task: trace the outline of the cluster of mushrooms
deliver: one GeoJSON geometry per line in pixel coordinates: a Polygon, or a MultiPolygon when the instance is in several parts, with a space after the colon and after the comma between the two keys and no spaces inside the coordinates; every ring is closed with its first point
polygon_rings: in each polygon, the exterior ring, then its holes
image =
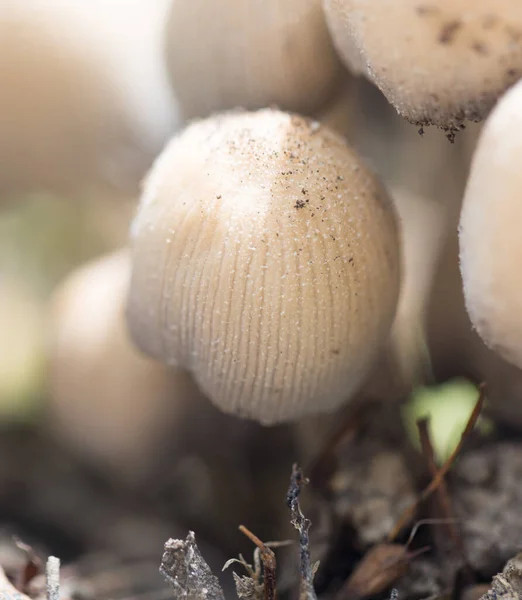
{"type": "MultiPolygon", "coordinates": [[[[522,3],[511,0],[171,0],[163,34],[163,57],[179,119],[179,130],[158,157],[145,179],[130,235],[130,246],[74,272],[56,294],[51,323],[50,408],[54,425],[93,460],[110,463],[115,472],[149,465],[149,449],[175,437],[180,455],[195,443],[186,423],[197,421],[203,439],[219,424],[224,439],[245,443],[241,422],[221,412],[273,426],[336,412],[367,389],[384,400],[399,399],[425,376],[428,355],[437,379],[459,372],[490,381],[492,402],[522,420],[522,234],[521,172],[517,152],[522,150],[522,47],[522,3]],[[483,130],[464,125],[485,120],[483,130]]],[[[89,125],[72,132],[72,137],[87,136],[94,167],[107,138],[131,148],[130,134],[113,99],[91,107],[99,130],[89,125]],[[109,121],[116,135],[102,136],[109,121]]],[[[78,157],[57,145],[31,157],[36,185],[56,185],[46,177],[54,163],[63,161],[60,181],[77,180],[78,157]]],[[[68,136],[59,115],[78,100],[63,94],[44,99],[54,110],[50,138],[68,136]]],[[[27,174],[11,171],[7,187],[16,187],[27,174]]],[[[0,108],[19,81],[14,81],[0,92],[0,108]]],[[[14,151],[26,152],[23,136],[14,151]]],[[[21,109],[21,122],[35,115],[21,109]]],[[[0,157],[9,154],[0,141],[0,157]]]]}

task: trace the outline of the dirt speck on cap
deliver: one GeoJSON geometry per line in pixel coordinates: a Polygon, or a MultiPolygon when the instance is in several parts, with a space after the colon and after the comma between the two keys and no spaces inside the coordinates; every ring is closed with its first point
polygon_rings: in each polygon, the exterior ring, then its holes
{"type": "Polygon", "coordinates": [[[488,49],[486,45],[482,42],[480,41],[474,41],[471,47],[474,52],[480,55],[486,56],[488,53],[488,49]]]}
{"type": "Polygon", "coordinates": [[[456,19],[447,22],[443,25],[439,33],[438,41],[442,44],[449,44],[453,43],[458,32],[462,27],[462,22],[456,19]]]}
{"type": "Polygon", "coordinates": [[[435,6],[422,4],[416,7],[416,11],[418,15],[423,17],[426,16],[430,16],[438,13],[439,11],[438,7],[435,6]]]}

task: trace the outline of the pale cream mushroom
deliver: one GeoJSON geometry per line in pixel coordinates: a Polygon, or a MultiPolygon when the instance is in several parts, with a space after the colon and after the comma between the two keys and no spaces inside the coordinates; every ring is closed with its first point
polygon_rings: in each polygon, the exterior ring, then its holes
{"type": "MultiPolygon", "coordinates": [[[[172,105],[166,80],[163,91],[169,99],[162,104],[161,85],[152,74],[145,78],[144,70],[154,71],[156,60],[149,48],[154,42],[134,31],[129,35],[128,19],[120,15],[122,8],[109,7],[109,1],[95,13],[78,0],[60,4],[46,0],[21,0],[0,4],[0,198],[4,199],[34,191],[49,190],[54,192],[79,194],[86,188],[116,189],[134,193],[147,167],[165,140],[165,126],[173,120],[162,116],[164,105],[172,105]],[[124,20],[126,29],[117,26],[124,20]],[[126,48],[126,63],[121,57],[126,48]],[[126,44],[124,36],[133,41],[126,44]],[[117,24],[110,29],[108,22],[117,24]]],[[[149,31],[148,19],[141,19],[141,31],[149,31]]],[[[156,63],[161,65],[159,49],[156,63]]]]}
{"type": "Polygon", "coordinates": [[[474,326],[486,344],[511,363],[522,368],[522,277],[520,267],[522,263],[522,171],[519,158],[522,152],[522,83],[518,83],[500,101],[487,121],[477,146],[465,195],[460,222],[460,257],[466,307],[474,326]]]}
{"type": "Polygon", "coordinates": [[[171,142],[152,169],[132,230],[133,248],[128,320],[134,340],[144,351],[172,365],[180,365],[190,370],[205,393],[224,411],[255,419],[265,424],[291,420],[307,414],[331,411],[347,401],[363,380],[388,335],[396,309],[400,275],[399,247],[395,211],[384,189],[342,137],[313,121],[269,109],[251,113],[230,113],[193,124],[171,142]]]}
{"type": "Polygon", "coordinates": [[[522,3],[510,0],[323,0],[328,24],[336,46],[346,64],[355,72],[367,75],[381,90],[402,116],[419,125],[433,124],[446,129],[451,136],[467,120],[477,121],[485,117],[499,96],[522,75],[522,3]]]}
{"type": "Polygon", "coordinates": [[[397,376],[407,385],[414,386],[422,376],[428,356],[425,334],[425,328],[429,298],[441,249],[445,244],[447,220],[446,212],[441,205],[404,189],[395,189],[393,195],[402,224],[403,238],[403,274],[401,290],[397,311],[391,334],[391,348],[395,366],[398,370],[397,376]]]}
{"type": "Polygon", "coordinates": [[[345,137],[351,142],[359,125],[358,102],[358,94],[354,79],[348,76],[341,87],[328,103],[319,111],[312,116],[322,124],[330,128],[345,137]]]}
{"type": "Polygon", "coordinates": [[[333,48],[323,15],[321,0],[221,0],[173,0],[166,32],[167,61],[171,80],[181,113],[185,119],[207,116],[211,113],[234,108],[255,109],[275,105],[286,110],[311,114],[321,109],[335,92],[343,68],[333,48]]]}
{"type": "Polygon", "coordinates": [[[182,371],[170,370],[140,354],[128,338],[124,316],[124,306],[130,272],[128,251],[120,251],[87,264],[72,274],[58,290],[53,300],[50,325],[49,366],[49,411],[54,431],[85,458],[103,468],[119,474],[124,479],[131,479],[146,472],[167,436],[171,436],[187,411],[201,402],[201,395],[188,375],[182,371]]]}

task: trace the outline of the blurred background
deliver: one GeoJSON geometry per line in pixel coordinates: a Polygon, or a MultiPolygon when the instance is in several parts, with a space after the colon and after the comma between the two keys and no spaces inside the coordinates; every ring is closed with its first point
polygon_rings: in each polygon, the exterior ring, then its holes
{"type": "Polygon", "coordinates": [[[166,594],[156,568],[164,541],[195,529],[206,557],[219,571],[225,559],[251,548],[236,530],[243,521],[263,539],[288,537],[290,531],[283,501],[292,462],[299,460],[307,464],[322,445],[338,415],[267,429],[219,413],[201,394],[187,374],[170,370],[140,355],[128,340],[123,315],[129,270],[128,231],[146,172],[169,138],[190,119],[239,106],[254,109],[275,104],[323,121],[349,140],[384,181],[397,206],[403,224],[404,286],[390,342],[359,396],[385,406],[416,403],[444,408],[441,430],[451,430],[467,418],[476,389],[469,383],[489,380],[490,412],[501,426],[516,428],[522,424],[522,374],[488,350],[472,330],[464,308],[458,263],[457,226],[463,190],[480,126],[471,125],[451,145],[440,130],[427,130],[422,136],[394,112],[375,86],[348,73],[334,54],[317,1],[289,2],[285,10],[255,3],[259,10],[240,11],[235,4],[149,0],[1,0],[0,5],[0,566],[15,569],[25,555],[10,543],[15,533],[43,553],[56,553],[74,568],[75,583],[89,581],[83,593],[115,598],[166,594]],[[291,30],[297,18],[299,27],[308,28],[297,44],[291,30]],[[418,396],[428,388],[438,390],[431,396],[418,396]],[[434,388],[449,381],[456,385],[434,388]]]}

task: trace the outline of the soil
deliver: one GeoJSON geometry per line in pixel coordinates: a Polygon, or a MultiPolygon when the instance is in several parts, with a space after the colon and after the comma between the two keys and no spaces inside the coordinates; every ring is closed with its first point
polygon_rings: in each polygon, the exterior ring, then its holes
{"type": "MultiPolygon", "coordinates": [[[[370,424],[363,422],[346,441],[339,443],[301,495],[302,511],[311,518],[310,541],[312,561],[321,560],[315,576],[315,587],[319,600],[353,600],[362,595],[360,588],[354,596],[354,582],[367,581],[353,575],[362,559],[396,552],[401,564],[374,563],[375,578],[385,581],[377,591],[370,586],[371,598],[389,598],[394,587],[400,600],[479,598],[491,584],[492,578],[522,549],[522,485],[522,435],[499,430],[485,438],[473,433],[447,478],[447,492],[460,545],[443,533],[447,522],[426,523],[410,540],[411,524],[394,540],[387,539],[403,510],[413,502],[431,477],[422,456],[410,447],[397,415],[388,409],[370,424]],[[394,543],[390,550],[375,551],[379,544],[394,543]]],[[[230,572],[220,573],[224,562],[231,557],[229,545],[221,548],[218,539],[197,530],[197,523],[178,522],[173,497],[171,509],[163,499],[171,497],[165,489],[162,503],[146,489],[127,488],[80,463],[73,455],[36,427],[26,426],[0,431],[0,566],[13,583],[26,579],[24,592],[37,599],[42,593],[40,567],[28,571],[28,550],[16,545],[13,536],[22,540],[43,563],[48,555],[58,556],[62,561],[62,598],[135,598],[155,600],[173,597],[173,593],[158,571],[165,541],[170,538],[186,539],[188,527],[195,526],[198,547],[213,572],[218,575],[226,598],[236,598],[230,572]]],[[[299,576],[295,547],[278,551],[279,600],[295,598],[294,592],[299,576]]],[[[418,507],[415,520],[441,516],[436,495],[418,507]]],[[[267,493],[256,498],[259,505],[277,505],[277,495],[265,472],[263,480],[267,493]]],[[[214,512],[225,511],[226,494],[220,493],[214,512]]],[[[252,547],[237,534],[238,552],[252,547]]],[[[283,511],[286,489],[279,491],[283,511]]],[[[287,538],[291,529],[283,530],[279,539],[287,538]]]]}

